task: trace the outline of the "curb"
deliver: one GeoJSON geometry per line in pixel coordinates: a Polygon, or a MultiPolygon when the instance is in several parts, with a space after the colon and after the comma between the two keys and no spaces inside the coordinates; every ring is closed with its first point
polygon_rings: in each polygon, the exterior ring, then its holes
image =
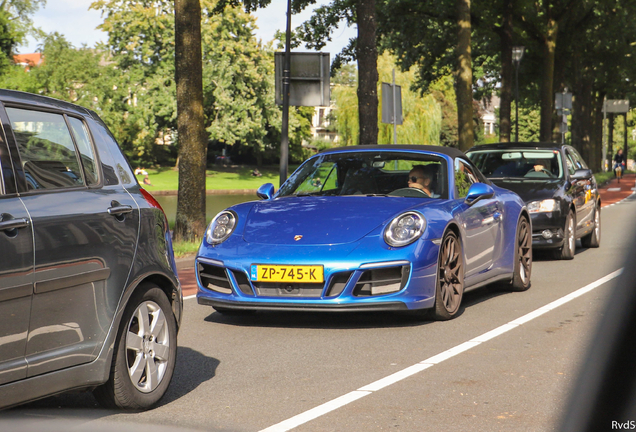
{"type": "MultiPolygon", "coordinates": [[[[220,190],[206,190],[206,195],[252,195],[253,193],[256,197],[257,189],[222,189],[220,190]]],[[[178,195],[178,190],[161,190],[155,191],[146,189],[150,194],[158,196],[174,196],[178,195]]]]}

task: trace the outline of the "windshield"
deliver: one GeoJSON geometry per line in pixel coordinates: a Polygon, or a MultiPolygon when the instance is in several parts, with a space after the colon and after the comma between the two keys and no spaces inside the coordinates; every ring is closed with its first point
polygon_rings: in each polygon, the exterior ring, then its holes
{"type": "Polygon", "coordinates": [[[378,195],[403,196],[425,198],[447,198],[447,176],[444,161],[441,157],[416,153],[394,152],[348,152],[346,153],[329,153],[312,158],[296,170],[279,192],[278,197],[294,195],[301,196],[309,195],[326,196],[378,195]]]}
{"type": "Polygon", "coordinates": [[[469,157],[483,174],[487,177],[492,179],[503,178],[513,178],[536,179],[542,180],[547,179],[563,178],[564,174],[558,150],[528,150],[510,149],[506,150],[496,149],[491,150],[479,150],[467,153],[469,157]]]}

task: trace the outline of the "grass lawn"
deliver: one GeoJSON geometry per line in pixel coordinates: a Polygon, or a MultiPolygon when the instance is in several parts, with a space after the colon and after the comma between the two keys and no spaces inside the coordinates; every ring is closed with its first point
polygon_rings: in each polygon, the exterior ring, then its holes
{"type": "MultiPolygon", "coordinates": [[[[608,182],[609,181],[614,178],[614,173],[613,171],[610,171],[606,172],[599,172],[594,174],[594,176],[596,180],[598,185],[601,186],[608,182]]],[[[631,173],[634,171],[630,171],[626,170],[624,174],[631,173]]]]}
{"type": "Polygon", "coordinates": [[[188,257],[196,254],[201,243],[200,241],[198,242],[174,242],[173,245],[174,254],[176,258],[188,257]]]}
{"type": "MultiPolygon", "coordinates": [[[[206,171],[206,190],[256,189],[266,183],[273,183],[277,190],[279,186],[279,171],[278,167],[271,166],[258,168],[262,175],[261,177],[255,177],[251,175],[254,167],[248,166],[238,166],[224,167],[220,166],[206,171]]],[[[151,185],[143,185],[143,175],[138,175],[137,178],[144,188],[151,192],[155,191],[178,190],[178,171],[170,167],[161,167],[156,169],[147,169],[151,185]]],[[[290,167],[290,173],[292,172],[295,167],[290,167]]]]}

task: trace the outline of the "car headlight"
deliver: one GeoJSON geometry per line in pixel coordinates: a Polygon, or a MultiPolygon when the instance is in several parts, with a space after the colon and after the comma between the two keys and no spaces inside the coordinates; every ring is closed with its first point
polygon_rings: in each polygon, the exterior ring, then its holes
{"type": "Polygon", "coordinates": [[[219,213],[212,221],[207,231],[206,238],[207,242],[214,245],[221,243],[227,239],[231,235],[235,228],[238,220],[237,216],[234,212],[226,210],[219,213]]]}
{"type": "Polygon", "coordinates": [[[384,231],[384,239],[389,246],[400,247],[410,244],[417,240],[423,233],[426,227],[426,220],[421,214],[414,212],[406,212],[394,218],[384,231]]]}
{"type": "Polygon", "coordinates": [[[527,207],[529,212],[532,213],[548,212],[552,212],[558,209],[557,205],[557,201],[553,199],[548,199],[540,201],[536,201],[529,203],[527,207]]]}

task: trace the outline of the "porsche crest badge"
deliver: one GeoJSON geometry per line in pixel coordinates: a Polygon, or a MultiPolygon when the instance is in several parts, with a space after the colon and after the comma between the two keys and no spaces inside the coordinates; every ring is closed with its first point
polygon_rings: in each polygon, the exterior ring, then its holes
{"type": "Polygon", "coordinates": [[[296,235],[295,237],[294,235],[294,240],[297,241],[301,240],[304,237],[301,235],[296,235]]]}

